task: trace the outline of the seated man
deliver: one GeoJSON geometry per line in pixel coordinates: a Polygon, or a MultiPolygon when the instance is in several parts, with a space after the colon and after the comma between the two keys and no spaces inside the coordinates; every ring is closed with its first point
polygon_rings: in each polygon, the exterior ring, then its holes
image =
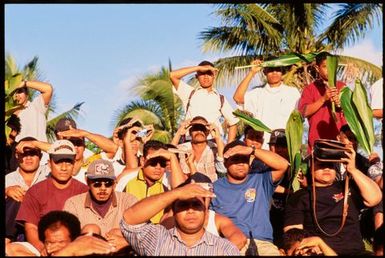
{"type": "Polygon", "coordinates": [[[317,157],[313,157],[311,167],[313,173],[307,173],[312,176],[315,197],[311,192],[309,188],[298,190],[289,198],[285,209],[284,228],[284,233],[293,228],[304,229],[314,236],[319,236],[339,255],[349,255],[368,254],[366,253],[360,230],[359,215],[360,209],[364,207],[372,207],[378,204],[381,200],[382,196],[381,191],[376,183],[356,168],[355,161],[355,150],[350,146],[349,151],[345,151],[346,157],[341,159],[349,176],[350,190],[348,195],[344,192],[345,179],[342,181],[336,181],[336,169],[338,169],[339,164],[335,162],[328,162],[318,161],[317,157]],[[339,231],[343,214],[344,200],[348,196],[347,203],[347,216],[343,228],[339,231]],[[310,203],[310,199],[315,200],[312,198],[316,198],[316,211],[314,211],[314,204],[310,203]]]}
{"type": "Polygon", "coordinates": [[[166,192],[143,199],[125,211],[123,219],[120,224],[122,232],[125,237],[139,255],[144,256],[160,256],[165,255],[188,256],[196,255],[200,256],[217,255],[240,255],[237,247],[227,240],[213,235],[205,230],[204,223],[207,211],[204,198],[216,196],[210,191],[205,189],[199,185],[194,183],[185,185],[166,192]],[[171,205],[175,216],[175,227],[169,230],[160,225],[155,225],[148,222],[155,214],[171,205]]]}

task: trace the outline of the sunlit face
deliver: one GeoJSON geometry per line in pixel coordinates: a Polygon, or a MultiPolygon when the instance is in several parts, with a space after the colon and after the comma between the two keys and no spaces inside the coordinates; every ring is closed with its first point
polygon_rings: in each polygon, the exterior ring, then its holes
{"type": "Polygon", "coordinates": [[[225,165],[228,171],[227,175],[230,181],[240,181],[244,180],[247,176],[249,171],[249,167],[250,158],[249,156],[239,155],[240,156],[234,155],[236,156],[230,157],[231,158],[225,160],[225,165]]]}
{"type": "Polygon", "coordinates": [[[176,224],[178,229],[185,233],[192,234],[196,233],[203,229],[203,226],[205,221],[206,211],[205,202],[203,198],[193,198],[186,200],[179,200],[174,203],[174,216],[176,224]]]}
{"type": "Polygon", "coordinates": [[[250,128],[247,132],[246,137],[245,135],[245,140],[244,140],[247,146],[253,146],[257,149],[261,149],[263,142],[263,134],[260,133],[254,130],[250,130],[250,128]]]}
{"type": "Polygon", "coordinates": [[[333,183],[336,178],[336,172],[335,168],[334,163],[325,162],[321,162],[315,161],[314,165],[315,167],[314,171],[314,175],[315,185],[318,186],[327,186],[333,184],[333,183]]]}
{"type": "Polygon", "coordinates": [[[69,231],[65,226],[61,225],[57,230],[57,228],[53,229],[48,228],[44,233],[45,237],[44,245],[46,249],[48,254],[51,254],[58,251],[62,249],[66,246],[71,242],[70,232],[69,231]]]}
{"type": "Polygon", "coordinates": [[[74,160],[67,159],[63,159],[56,162],[52,159],[50,159],[49,164],[49,165],[51,169],[51,176],[57,183],[61,184],[65,184],[72,178],[72,174],[74,165],[74,160]]]}
{"type": "Polygon", "coordinates": [[[318,69],[319,75],[321,78],[322,79],[326,81],[328,80],[328,76],[327,65],[326,59],[322,61],[321,61],[319,65],[317,65],[318,69]]]}
{"type": "Polygon", "coordinates": [[[108,201],[114,191],[116,184],[115,185],[115,180],[109,179],[96,179],[92,180],[88,179],[87,182],[91,194],[94,199],[99,202],[104,202],[108,201]]]}
{"type": "Polygon", "coordinates": [[[16,153],[16,158],[17,156],[19,168],[23,171],[28,173],[31,172],[31,173],[37,171],[38,167],[39,169],[40,159],[40,151],[35,149],[34,150],[23,152],[25,153],[16,153]]]}
{"type": "Polygon", "coordinates": [[[264,73],[266,77],[267,81],[270,85],[276,85],[281,83],[282,79],[282,71],[280,67],[276,67],[278,68],[266,68],[264,69],[264,73]]]}
{"type": "Polygon", "coordinates": [[[215,74],[213,72],[209,71],[202,73],[201,72],[197,72],[196,77],[197,78],[199,82],[201,87],[204,88],[210,88],[213,84],[215,78],[215,74]]]}
{"type": "Polygon", "coordinates": [[[207,122],[203,120],[193,120],[195,121],[191,122],[191,126],[189,130],[192,140],[191,139],[192,143],[199,143],[206,142],[207,140],[208,132],[209,134],[207,127],[206,128],[207,122]]]}
{"type": "MultiPolygon", "coordinates": [[[[143,167],[143,171],[144,177],[148,180],[153,183],[156,181],[161,179],[164,174],[166,170],[167,165],[167,161],[166,159],[161,157],[157,157],[149,159],[145,158],[142,158],[143,167]]],[[[147,155],[154,153],[157,150],[151,149],[149,149],[147,155]]]]}
{"type": "Polygon", "coordinates": [[[13,97],[16,103],[16,104],[21,105],[23,105],[27,103],[28,99],[28,95],[24,92],[16,92],[13,97]]]}

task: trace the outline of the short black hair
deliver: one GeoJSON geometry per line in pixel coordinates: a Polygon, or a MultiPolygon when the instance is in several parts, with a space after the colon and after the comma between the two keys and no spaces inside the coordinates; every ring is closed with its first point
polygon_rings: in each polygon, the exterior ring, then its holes
{"type": "Polygon", "coordinates": [[[306,231],[302,229],[294,228],[292,228],[283,234],[282,243],[282,249],[286,252],[292,247],[294,243],[302,241],[302,239],[303,239],[310,236],[310,234],[306,231]]]}
{"type": "Polygon", "coordinates": [[[315,56],[316,64],[318,65],[323,61],[327,59],[327,56],[332,56],[331,54],[325,51],[322,52],[315,56]]]}
{"type": "Polygon", "coordinates": [[[203,61],[198,64],[198,66],[207,66],[208,65],[212,67],[215,67],[214,64],[206,60],[203,61]]]}
{"type": "Polygon", "coordinates": [[[167,146],[163,143],[159,141],[155,140],[150,140],[146,142],[143,147],[143,157],[146,158],[150,149],[156,150],[163,149],[167,150],[167,146]]]}
{"type": "Polygon", "coordinates": [[[38,224],[38,232],[39,240],[43,242],[45,241],[45,231],[48,229],[54,230],[60,228],[58,227],[63,226],[67,228],[70,234],[70,237],[72,241],[78,237],[81,233],[81,225],[79,220],[76,216],[69,212],[65,211],[58,210],[54,210],[49,212],[43,216],[40,220],[38,224]]]}
{"type": "Polygon", "coordinates": [[[262,139],[264,134],[264,132],[263,131],[259,131],[254,129],[249,125],[246,125],[244,128],[244,136],[246,140],[247,136],[247,135],[250,130],[252,130],[258,133],[258,137],[259,135],[262,139]]]}
{"type": "Polygon", "coordinates": [[[10,128],[18,133],[20,132],[21,128],[20,118],[14,114],[12,114],[8,119],[6,122],[6,125],[10,128]]]}

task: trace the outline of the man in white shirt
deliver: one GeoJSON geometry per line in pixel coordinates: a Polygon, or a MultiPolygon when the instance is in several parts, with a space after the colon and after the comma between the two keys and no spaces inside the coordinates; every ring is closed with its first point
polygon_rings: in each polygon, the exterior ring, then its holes
{"type": "Polygon", "coordinates": [[[382,119],[383,115],[383,86],[384,88],[383,82],[383,78],[382,78],[378,80],[371,86],[370,90],[371,100],[371,107],[373,111],[373,117],[378,119],[382,119]]]}
{"type": "Polygon", "coordinates": [[[228,133],[228,143],[234,140],[236,136],[238,119],[232,114],[233,110],[226,98],[215,90],[213,86],[218,70],[211,62],[206,61],[202,61],[198,66],[186,67],[170,72],[170,78],[174,86],[173,91],[178,95],[182,102],[186,113],[185,119],[192,119],[193,117],[200,116],[205,117],[209,123],[213,123],[220,128],[222,137],[224,135],[220,119],[223,116],[229,126],[228,133]],[[196,71],[196,77],[200,85],[201,86],[195,89],[181,80],[181,78],[196,71]]]}
{"type": "MultiPolygon", "coordinates": [[[[261,87],[257,87],[247,92],[246,92],[253,77],[263,68],[259,65],[263,62],[260,60],[256,60],[251,63],[256,65],[252,67],[250,71],[238,86],[233,96],[233,98],[238,105],[243,106],[243,109],[253,113],[254,117],[261,121],[272,130],[280,128],[286,128],[287,121],[292,111],[297,107],[300,96],[300,92],[294,87],[289,87],[282,82],[282,75],[284,71],[283,67],[264,67],[263,72],[267,79],[267,83],[261,87]]],[[[270,137],[270,133],[264,132],[264,142],[262,146],[263,149],[269,150],[268,144],[270,137]]]]}
{"type": "Polygon", "coordinates": [[[18,87],[14,94],[13,98],[18,105],[22,105],[25,109],[18,110],[14,113],[20,118],[21,127],[21,131],[16,137],[16,141],[28,136],[33,137],[40,141],[44,141],[47,142],[46,129],[47,122],[46,119],[46,115],[45,115],[53,94],[53,89],[51,85],[47,83],[36,81],[30,81],[24,80],[18,87]],[[28,96],[29,89],[33,89],[38,91],[42,93],[37,96],[31,101],[29,101],[28,96]]]}

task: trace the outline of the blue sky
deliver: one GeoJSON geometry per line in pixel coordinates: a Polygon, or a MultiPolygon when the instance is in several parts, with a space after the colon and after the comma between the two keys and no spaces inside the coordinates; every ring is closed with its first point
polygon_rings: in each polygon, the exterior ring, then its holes
{"type": "MultiPolygon", "coordinates": [[[[78,127],[108,136],[112,134],[113,126],[111,122],[115,111],[134,100],[135,98],[130,90],[137,79],[144,74],[156,71],[162,66],[166,66],[170,58],[174,69],[199,63],[203,59],[214,61],[223,54],[202,53],[200,46],[202,42],[198,38],[198,34],[206,28],[219,25],[220,19],[210,14],[215,10],[212,4],[6,4],[5,9],[5,52],[13,55],[19,65],[24,65],[34,57],[38,56],[43,79],[54,86],[58,113],[68,110],[77,102],[85,101],[81,114],[77,121],[78,127]]],[[[358,42],[355,46],[346,48],[344,54],[359,57],[378,65],[382,65],[383,39],[382,24],[368,33],[366,38],[358,42]]],[[[220,89],[234,105],[231,99],[236,85],[231,88],[220,89]]]]}

